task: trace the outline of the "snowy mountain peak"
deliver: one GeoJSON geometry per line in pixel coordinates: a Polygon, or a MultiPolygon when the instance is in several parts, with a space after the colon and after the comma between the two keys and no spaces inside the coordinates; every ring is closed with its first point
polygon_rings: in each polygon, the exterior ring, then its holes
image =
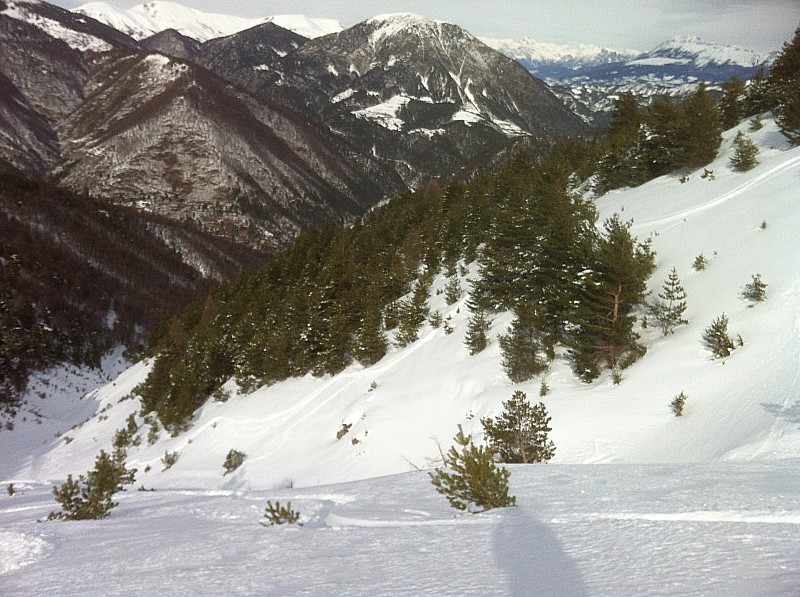
{"type": "Polygon", "coordinates": [[[330,19],[319,19],[296,15],[286,15],[257,18],[247,18],[229,15],[208,13],[176,3],[163,1],[153,1],[126,9],[115,7],[103,2],[91,2],[74,9],[74,12],[86,15],[112,26],[136,39],[140,40],[167,29],[174,29],[182,34],[200,41],[226,36],[267,22],[271,22],[309,38],[313,38],[343,30],[342,25],[337,21],[330,19]]]}

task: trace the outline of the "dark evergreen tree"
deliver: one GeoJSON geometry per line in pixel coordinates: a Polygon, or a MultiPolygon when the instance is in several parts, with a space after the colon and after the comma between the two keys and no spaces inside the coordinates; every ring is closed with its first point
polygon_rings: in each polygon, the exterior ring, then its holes
{"type": "Polygon", "coordinates": [[[704,346],[711,351],[715,358],[723,358],[729,356],[735,348],[735,344],[728,334],[728,326],[729,320],[724,313],[719,317],[714,319],[709,327],[704,332],[702,338],[704,346]]]}
{"type": "Polygon", "coordinates": [[[548,433],[552,430],[549,426],[550,418],[543,403],[532,405],[528,402],[526,394],[521,391],[515,391],[511,399],[503,403],[503,412],[496,418],[485,418],[481,420],[488,446],[499,458],[502,463],[531,463],[548,461],[554,456],[555,447],[552,441],[548,439],[548,433]]]}
{"type": "Polygon", "coordinates": [[[676,417],[682,416],[685,403],[687,397],[683,391],[675,397],[670,404],[671,409],[673,413],[676,417]]]}
{"type": "Polygon", "coordinates": [[[638,342],[638,336],[633,329],[635,318],[631,311],[643,302],[646,295],[646,283],[654,268],[654,256],[648,245],[639,243],[629,233],[630,224],[623,223],[616,215],[604,222],[604,234],[597,236],[593,261],[581,277],[582,296],[573,313],[570,353],[578,373],[587,382],[598,376],[603,366],[613,369],[624,368],[643,354],[644,349],[638,342]]]}
{"type": "Polygon", "coordinates": [[[528,305],[519,305],[516,310],[516,316],[507,333],[500,337],[499,341],[503,358],[502,365],[510,380],[515,383],[519,383],[529,380],[546,370],[547,364],[545,355],[546,349],[541,338],[542,321],[534,306],[528,305]]]}
{"type": "Polygon", "coordinates": [[[426,285],[422,281],[418,281],[411,297],[399,303],[399,324],[396,336],[396,342],[400,347],[404,347],[416,341],[418,337],[419,329],[425,321],[428,315],[428,309],[427,305],[428,293],[426,285]]]}
{"type": "Polygon", "coordinates": [[[665,336],[673,332],[675,327],[689,322],[683,318],[683,314],[686,309],[686,294],[685,290],[681,284],[678,275],[677,271],[674,267],[662,287],[662,292],[657,296],[662,300],[653,306],[653,313],[661,325],[663,332],[665,336]]]}
{"type": "Polygon", "coordinates": [[[269,500],[265,508],[264,518],[267,520],[259,522],[263,526],[273,526],[285,524],[297,524],[301,526],[300,519],[300,513],[292,509],[291,501],[287,502],[286,506],[282,506],[278,500],[274,504],[269,500]]]}
{"type": "Polygon", "coordinates": [[[747,89],[745,97],[745,116],[755,116],[771,110],[775,107],[775,101],[771,91],[770,86],[763,67],[760,67],[754,76],[747,82],[747,89]]]}
{"type": "Polygon", "coordinates": [[[719,103],[720,120],[723,129],[727,130],[735,126],[745,118],[745,101],[747,88],[745,83],[739,76],[735,76],[720,85],[723,93],[719,103]]]}
{"type": "Polygon", "coordinates": [[[448,276],[444,291],[445,295],[445,300],[448,305],[451,305],[457,302],[461,298],[463,290],[459,279],[457,275],[453,274],[448,276]]]}
{"type": "Polygon", "coordinates": [[[479,512],[497,508],[514,506],[516,501],[514,497],[509,495],[508,481],[510,474],[507,469],[495,465],[491,451],[482,446],[474,446],[471,436],[465,435],[460,424],[454,439],[455,443],[444,456],[443,466],[429,473],[431,480],[437,491],[445,496],[453,508],[460,510],[468,510],[472,512],[479,512]]]}
{"type": "Polygon", "coordinates": [[[769,78],[769,87],[776,104],[776,116],[781,130],[793,145],[800,145],[800,27],[797,27],[792,41],[784,43],[780,54],[770,67],[769,78]]]}
{"type": "Polygon", "coordinates": [[[642,165],[642,179],[640,183],[676,170],[685,164],[684,135],[686,128],[682,111],[679,111],[668,94],[654,100],[648,108],[640,136],[640,144],[639,159],[642,165]]]}
{"type": "Polygon", "coordinates": [[[465,342],[471,356],[483,351],[489,344],[487,333],[489,329],[490,323],[485,310],[474,301],[470,301],[468,304],[471,314],[468,320],[468,324],[465,342]]]}
{"type": "Polygon", "coordinates": [[[695,91],[686,99],[681,108],[683,131],[683,138],[680,165],[690,169],[694,169],[707,164],[714,160],[721,142],[721,129],[719,113],[704,83],[700,83],[695,91]]]}
{"type": "Polygon", "coordinates": [[[627,186],[633,186],[643,182],[643,174],[641,170],[641,163],[638,158],[640,151],[640,137],[639,133],[644,119],[644,114],[632,93],[624,91],[615,102],[606,142],[607,150],[599,161],[596,174],[594,189],[597,194],[603,194],[610,190],[627,186]]]}
{"type": "Polygon", "coordinates": [[[362,318],[361,324],[357,333],[355,348],[355,356],[362,365],[369,366],[379,361],[386,354],[388,343],[384,332],[381,313],[376,299],[372,298],[368,303],[362,318]]]}
{"type": "Polygon", "coordinates": [[[758,147],[748,138],[740,130],[734,140],[735,149],[730,161],[734,170],[741,172],[747,171],[755,167],[758,163],[756,157],[758,153],[758,147]]]}

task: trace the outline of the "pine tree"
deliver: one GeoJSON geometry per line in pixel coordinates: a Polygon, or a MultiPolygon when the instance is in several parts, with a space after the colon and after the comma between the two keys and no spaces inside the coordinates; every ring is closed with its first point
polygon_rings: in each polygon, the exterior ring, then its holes
{"type": "Polygon", "coordinates": [[[728,334],[728,318],[724,313],[719,317],[714,319],[709,327],[704,332],[702,338],[704,346],[711,351],[715,358],[723,358],[729,356],[735,348],[734,342],[728,334]]]}
{"type": "Polygon", "coordinates": [[[384,330],[377,292],[369,291],[365,309],[356,337],[354,352],[359,362],[366,367],[378,362],[387,353],[388,343],[384,330]]]}
{"type": "Polygon", "coordinates": [[[734,76],[729,80],[721,84],[723,94],[719,103],[720,120],[723,129],[727,130],[737,125],[745,116],[745,106],[746,84],[740,77],[734,76]]]}
{"type": "Polygon", "coordinates": [[[662,302],[657,303],[653,308],[654,315],[660,323],[665,336],[673,332],[675,327],[689,322],[682,317],[686,307],[686,293],[680,282],[676,268],[673,267],[658,296],[662,302]]]}
{"type": "Polygon", "coordinates": [[[766,290],[767,284],[763,283],[760,274],[752,275],[752,281],[745,285],[745,289],[742,293],[742,297],[749,301],[760,302],[766,299],[766,290]]]}
{"type": "Polygon", "coordinates": [[[451,305],[457,302],[462,297],[462,289],[460,281],[457,275],[453,274],[448,277],[444,290],[445,294],[445,300],[448,305],[451,305]]]}
{"type": "Polygon", "coordinates": [[[465,342],[471,356],[483,351],[489,344],[487,333],[489,329],[490,323],[487,317],[485,310],[475,303],[471,301],[469,305],[471,314],[468,320],[468,325],[465,342]]]}
{"type": "Polygon", "coordinates": [[[396,339],[398,346],[404,347],[416,341],[418,337],[419,329],[427,318],[428,314],[427,302],[428,294],[426,285],[421,281],[417,281],[414,292],[410,298],[400,302],[399,307],[399,324],[396,339]]]}
{"type": "Polygon", "coordinates": [[[520,383],[531,379],[545,370],[548,366],[542,353],[546,350],[540,338],[541,321],[537,316],[535,308],[529,305],[520,305],[516,310],[517,314],[506,334],[500,337],[499,341],[503,358],[502,365],[510,380],[515,383],[520,383]]]}
{"type": "Polygon", "coordinates": [[[508,481],[510,474],[507,469],[495,465],[491,451],[482,446],[474,446],[471,436],[465,435],[460,424],[454,439],[455,443],[444,456],[443,466],[429,473],[432,483],[440,494],[445,496],[452,507],[458,510],[468,510],[474,513],[497,508],[514,506],[516,501],[514,497],[508,495],[508,481]]]}
{"type": "Polygon", "coordinates": [[[780,54],[770,67],[769,78],[769,87],[776,104],[775,112],[777,121],[782,131],[792,144],[796,145],[800,144],[800,27],[797,27],[792,41],[784,43],[780,54]]]}
{"type": "Polygon", "coordinates": [[[732,167],[737,171],[742,172],[747,171],[755,167],[758,163],[756,156],[758,153],[758,147],[748,138],[740,130],[734,140],[735,148],[734,153],[730,160],[732,167]]]}
{"type": "Polygon", "coordinates": [[[62,512],[51,512],[47,519],[77,520],[100,519],[107,517],[117,503],[112,500],[113,495],[122,490],[125,486],[133,483],[136,470],[125,468],[125,450],[118,450],[111,456],[102,449],[96,458],[94,469],[76,479],[69,475],[66,482],[60,487],[53,487],[53,493],[57,502],[61,505],[62,512]]]}
{"type": "Polygon", "coordinates": [[[648,245],[639,243],[629,234],[630,223],[623,223],[616,214],[604,223],[604,233],[596,238],[591,266],[584,271],[579,280],[582,290],[581,300],[576,303],[571,322],[570,354],[578,374],[587,382],[597,377],[604,366],[610,369],[623,369],[644,353],[644,349],[638,342],[638,336],[633,330],[635,319],[632,310],[643,302],[647,291],[646,283],[654,268],[654,256],[648,245]]]}
{"type": "Polygon", "coordinates": [[[489,449],[499,456],[500,462],[511,463],[531,463],[548,461],[555,455],[555,445],[547,438],[551,429],[548,425],[551,419],[548,415],[543,402],[533,406],[528,402],[526,394],[521,391],[515,391],[511,399],[503,403],[503,412],[496,418],[485,418],[481,420],[489,449]]]}
{"type": "Polygon", "coordinates": [[[757,71],[753,77],[747,82],[747,90],[745,96],[745,116],[755,116],[771,110],[775,107],[775,101],[769,83],[762,65],[757,71]]]}
{"type": "Polygon", "coordinates": [[[692,169],[705,165],[714,160],[722,140],[719,113],[708,92],[705,83],[700,83],[696,91],[687,98],[681,108],[683,129],[683,138],[680,165],[687,168],[692,169]]]}

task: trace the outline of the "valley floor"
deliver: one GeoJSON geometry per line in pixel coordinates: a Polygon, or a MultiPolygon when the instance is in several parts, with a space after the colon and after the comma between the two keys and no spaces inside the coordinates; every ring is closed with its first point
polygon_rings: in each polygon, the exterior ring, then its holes
{"type": "Polygon", "coordinates": [[[48,486],[21,484],[16,495],[0,497],[0,593],[7,595],[450,595],[796,595],[800,580],[800,461],[679,465],[522,465],[512,466],[511,487],[519,506],[472,515],[453,511],[423,473],[409,473],[332,486],[252,492],[169,490],[120,493],[119,505],[107,520],[84,522],[40,522],[55,506],[48,486]],[[301,513],[303,526],[266,527],[259,524],[267,501],[278,499],[301,513]]]}

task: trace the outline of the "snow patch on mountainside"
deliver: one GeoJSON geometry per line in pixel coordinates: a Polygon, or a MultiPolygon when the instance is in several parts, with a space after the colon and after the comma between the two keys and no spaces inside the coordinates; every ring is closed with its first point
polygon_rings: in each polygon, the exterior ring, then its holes
{"type": "Polygon", "coordinates": [[[2,14],[6,16],[27,22],[39,28],[50,36],[63,41],[73,48],[82,51],[103,52],[111,50],[112,46],[107,42],[93,35],[66,27],[57,21],[31,11],[26,6],[39,3],[28,0],[22,2],[10,1],[6,3],[8,7],[2,14]]]}
{"type": "Polygon", "coordinates": [[[343,30],[342,25],[337,21],[330,19],[309,18],[301,15],[282,15],[259,18],[247,18],[230,15],[209,13],[171,2],[152,1],[126,9],[112,6],[104,2],[90,2],[75,8],[74,12],[86,15],[111,26],[129,35],[135,39],[140,40],[167,29],[174,29],[199,41],[230,35],[258,25],[270,22],[308,38],[313,38],[343,30]]]}
{"type": "Polygon", "coordinates": [[[689,56],[696,66],[703,67],[713,64],[720,65],[727,64],[748,67],[754,67],[774,59],[776,53],[761,53],[748,49],[735,46],[715,43],[692,36],[674,37],[647,53],[648,56],[689,56]]]}
{"type": "Polygon", "coordinates": [[[565,62],[583,65],[594,65],[622,61],[639,56],[643,52],[632,49],[603,47],[586,44],[564,45],[540,42],[528,37],[518,39],[508,38],[497,38],[479,37],[481,41],[487,45],[516,60],[526,60],[532,62],[565,62]]]}

